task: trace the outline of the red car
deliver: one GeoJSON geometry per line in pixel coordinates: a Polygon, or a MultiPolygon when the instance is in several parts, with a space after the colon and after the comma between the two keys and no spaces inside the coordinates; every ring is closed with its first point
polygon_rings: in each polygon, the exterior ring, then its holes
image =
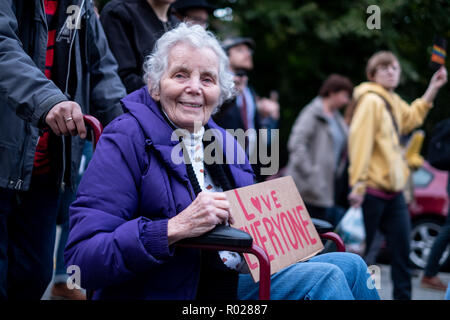
{"type": "MultiPolygon", "coordinates": [[[[426,162],[423,166],[416,171],[412,175],[414,186],[414,199],[409,206],[412,224],[410,260],[415,267],[424,268],[433,243],[439,231],[441,225],[445,222],[449,208],[449,199],[447,191],[448,172],[437,170],[426,162]]],[[[440,265],[450,265],[450,245],[448,245],[440,260],[440,265]]]]}

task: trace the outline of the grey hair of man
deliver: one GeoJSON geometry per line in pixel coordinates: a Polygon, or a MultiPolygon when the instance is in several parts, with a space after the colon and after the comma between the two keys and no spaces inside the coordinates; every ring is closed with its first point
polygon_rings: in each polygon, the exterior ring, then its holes
{"type": "Polygon", "coordinates": [[[229,61],[227,56],[217,39],[215,35],[211,32],[198,25],[192,25],[184,23],[180,23],[177,27],[165,33],[156,43],[153,52],[146,57],[144,64],[144,82],[148,84],[150,93],[159,93],[160,87],[160,81],[168,67],[168,59],[170,51],[175,45],[182,43],[187,44],[195,48],[209,48],[214,51],[218,58],[219,64],[218,77],[220,93],[218,106],[235,95],[233,76],[229,69],[229,61]]]}

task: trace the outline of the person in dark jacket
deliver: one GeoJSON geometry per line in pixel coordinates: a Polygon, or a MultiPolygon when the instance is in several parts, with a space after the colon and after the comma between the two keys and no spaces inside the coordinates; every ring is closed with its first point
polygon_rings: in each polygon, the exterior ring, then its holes
{"type": "Polygon", "coordinates": [[[33,1],[8,0],[0,2],[0,71],[0,195],[0,299],[40,299],[51,279],[52,274],[57,205],[61,189],[74,187],[86,133],[82,116],[87,113],[96,116],[104,125],[123,112],[119,100],[126,94],[118,76],[116,63],[110,51],[101,26],[93,11],[91,1],[60,0],[33,1]]]}
{"type": "MultiPolygon", "coordinates": [[[[230,211],[230,205],[223,191],[253,184],[254,175],[244,152],[233,137],[211,120],[211,113],[225,100],[231,97],[233,90],[233,77],[228,71],[228,59],[215,37],[198,25],[191,26],[181,23],[178,27],[164,34],[157,42],[154,53],[146,60],[146,76],[149,88],[141,88],[121,100],[126,112],[111,123],[104,131],[88,168],[80,183],[76,200],[70,208],[70,233],[65,252],[66,264],[79,266],[80,286],[94,291],[92,299],[208,299],[253,298],[257,287],[248,273],[241,277],[239,272],[245,272],[245,265],[240,255],[226,251],[202,253],[197,249],[174,247],[175,243],[185,238],[200,236],[219,224],[233,221],[230,211]],[[208,158],[206,132],[213,134],[217,143],[213,148],[226,157],[226,161],[211,162],[208,158]],[[232,156],[225,150],[236,150],[232,156]]],[[[305,298],[378,299],[376,289],[368,289],[369,274],[363,260],[354,254],[337,253],[318,256],[307,263],[294,264],[272,278],[273,299],[305,298]]]]}
{"type": "MultiPolygon", "coordinates": [[[[216,122],[223,128],[235,130],[242,129],[248,134],[245,140],[245,150],[250,159],[254,171],[258,182],[264,181],[266,176],[276,174],[278,170],[278,164],[271,163],[270,166],[264,163],[261,153],[262,146],[274,153],[278,153],[272,147],[278,148],[278,142],[275,138],[272,145],[272,133],[277,131],[272,129],[278,128],[279,108],[277,93],[273,91],[271,98],[259,98],[254,90],[248,84],[248,77],[247,73],[253,69],[253,50],[255,46],[253,39],[240,37],[233,37],[225,39],[222,43],[222,46],[227,53],[230,63],[230,68],[235,77],[235,82],[238,93],[234,99],[225,102],[213,117],[216,122]],[[267,137],[261,134],[261,129],[267,130],[267,137]]],[[[271,154],[269,159],[275,159],[274,155],[271,154]]]]}
{"type": "Polygon", "coordinates": [[[171,13],[170,6],[175,0],[112,0],[106,4],[101,11],[100,18],[108,39],[110,47],[119,65],[119,75],[128,93],[132,92],[139,89],[145,85],[143,78],[143,68],[144,58],[152,52],[156,40],[165,32],[173,28],[179,21],[174,14],[171,13]]]}

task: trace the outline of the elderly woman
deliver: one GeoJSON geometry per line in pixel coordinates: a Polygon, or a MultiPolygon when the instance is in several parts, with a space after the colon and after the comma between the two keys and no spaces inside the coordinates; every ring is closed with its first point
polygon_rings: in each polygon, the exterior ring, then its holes
{"type": "MultiPolygon", "coordinates": [[[[232,222],[229,203],[223,191],[252,184],[255,179],[247,159],[244,164],[208,164],[203,161],[204,148],[203,135],[206,129],[216,129],[216,138],[223,142],[223,151],[228,150],[225,143],[232,143],[240,156],[245,155],[235,140],[229,136],[210,119],[212,113],[224,100],[232,97],[233,83],[232,75],[228,73],[228,60],[215,37],[201,27],[182,24],[159,39],[153,53],[145,65],[148,88],[139,89],[122,100],[126,113],[105,128],[93,158],[81,182],[76,200],[71,207],[71,230],[65,252],[67,265],[77,265],[80,269],[82,287],[95,290],[93,299],[140,299],[257,298],[257,286],[248,274],[238,275],[244,269],[240,255],[227,252],[208,252],[172,246],[179,240],[201,235],[222,223],[232,222]],[[186,158],[193,161],[179,162],[177,129],[183,129],[189,133],[181,137],[186,158]],[[223,257],[232,257],[225,265],[223,257]]],[[[321,255],[306,263],[295,264],[272,277],[272,298],[277,299],[355,299],[377,299],[379,294],[367,287],[368,274],[366,265],[359,257],[346,253],[321,255]]]]}

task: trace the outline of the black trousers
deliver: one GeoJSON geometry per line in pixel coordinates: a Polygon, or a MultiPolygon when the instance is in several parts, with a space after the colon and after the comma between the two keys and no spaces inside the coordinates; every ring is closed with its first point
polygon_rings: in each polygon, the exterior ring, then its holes
{"type": "Polygon", "coordinates": [[[21,192],[0,188],[0,300],[39,300],[42,296],[51,280],[53,271],[53,256],[56,228],[56,219],[58,204],[58,188],[50,185],[48,175],[33,176],[29,191],[21,192]]]}
{"type": "Polygon", "coordinates": [[[309,214],[311,218],[314,218],[324,220],[330,222],[328,218],[327,212],[327,208],[325,207],[316,206],[305,202],[306,209],[307,209],[309,214]]]}
{"type": "Polygon", "coordinates": [[[373,242],[378,229],[385,235],[388,248],[391,254],[391,276],[393,283],[393,299],[407,300],[411,299],[411,274],[409,264],[410,240],[411,225],[410,221],[409,212],[403,194],[396,195],[392,200],[387,200],[368,194],[365,195],[364,201],[362,207],[366,232],[366,256],[373,242]]]}
{"type": "MultiPolygon", "coordinates": [[[[424,271],[424,275],[428,277],[432,277],[437,275],[439,271],[440,267],[439,262],[441,258],[443,253],[446,249],[450,242],[450,206],[449,208],[446,220],[444,224],[441,228],[438,235],[434,241],[431,250],[430,254],[428,258],[427,264],[424,271]]],[[[448,181],[447,191],[450,198],[450,178],[448,181]]]]}

